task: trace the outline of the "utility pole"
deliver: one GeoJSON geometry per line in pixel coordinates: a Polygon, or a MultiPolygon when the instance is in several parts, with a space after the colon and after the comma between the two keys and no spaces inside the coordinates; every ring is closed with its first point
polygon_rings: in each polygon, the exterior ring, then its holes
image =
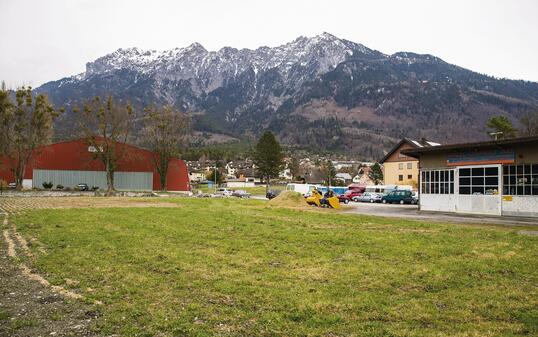
{"type": "Polygon", "coordinates": [[[217,191],[217,161],[215,161],[214,177],[214,184],[215,194],[217,191]]]}

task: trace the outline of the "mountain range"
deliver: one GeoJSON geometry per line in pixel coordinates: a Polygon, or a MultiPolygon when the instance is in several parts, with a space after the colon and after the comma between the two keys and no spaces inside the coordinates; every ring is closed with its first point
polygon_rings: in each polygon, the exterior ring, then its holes
{"type": "MultiPolygon", "coordinates": [[[[275,132],[282,143],[302,148],[342,151],[364,159],[378,159],[399,137],[426,138],[442,143],[452,143],[487,138],[485,126],[487,119],[494,115],[504,115],[516,122],[527,112],[538,110],[538,83],[518,80],[501,79],[471,71],[448,63],[435,56],[405,52],[389,55],[327,33],[312,37],[301,37],[279,47],[261,47],[254,50],[226,47],[216,51],[209,51],[197,42],[187,47],[164,51],[144,50],[136,48],[120,49],[86,64],[86,71],[81,74],[46,83],[34,90],[48,95],[54,104],[68,107],[97,95],[111,95],[121,100],[129,101],[136,107],[169,104],[193,115],[193,127],[202,143],[211,139],[254,139],[267,128],[275,132]]],[[[58,123],[59,134],[68,137],[74,122],[68,108],[58,123]]]]}

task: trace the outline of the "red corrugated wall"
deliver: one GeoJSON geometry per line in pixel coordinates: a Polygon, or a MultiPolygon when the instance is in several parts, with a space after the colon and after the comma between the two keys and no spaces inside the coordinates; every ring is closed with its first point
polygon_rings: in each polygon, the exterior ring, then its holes
{"type": "MultiPolygon", "coordinates": [[[[83,138],[75,140],[57,143],[49,145],[37,150],[32,161],[28,166],[25,173],[25,179],[32,179],[33,173],[33,169],[56,170],[73,170],[96,171],[104,171],[104,166],[100,161],[93,158],[93,154],[89,150],[89,146],[83,138]]],[[[117,150],[123,153],[122,158],[118,163],[117,171],[128,172],[154,172],[153,177],[153,190],[161,190],[160,178],[159,174],[155,171],[152,161],[153,152],[127,144],[118,144],[117,150]]],[[[172,191],[189,191],[190,187],[187,168],[185,162],[175,158],[170,164],[167,177],[167,190],[172,191]]],[[[0,178],[9,182],[14,182],[14,177],[6,168],[5,162],[0,168],[0,178]]]]}

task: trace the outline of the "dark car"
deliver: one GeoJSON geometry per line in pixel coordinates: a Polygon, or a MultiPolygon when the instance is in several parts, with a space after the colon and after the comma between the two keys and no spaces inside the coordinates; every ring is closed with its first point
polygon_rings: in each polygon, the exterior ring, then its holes
{"type": "Polygon", "coordinates": [[[279,190],[269,190],[266,194],[266,198],[270,200],[274,198],[279,195],[281,191],[279,190]]]}
{"type": "Polygon", "coordinates": [[[81,183],[77,184],[77,190],[80,191],[88,191],[89,189],[88,185],[85,183],[81,183]]]}
{"type": "Polygon", "coordinates": [[[415,199],[413,196],[413,192],[408,190],[394,190],[383,196],[381,200],[382,203],[387,203],[392,204],[390,203],[409,204],[413,204],[415,203],[415,199]]]}

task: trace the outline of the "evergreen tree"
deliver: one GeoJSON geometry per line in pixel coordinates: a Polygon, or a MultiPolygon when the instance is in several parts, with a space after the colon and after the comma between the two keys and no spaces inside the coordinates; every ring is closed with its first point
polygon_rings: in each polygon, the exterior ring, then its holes
{"type": "Polygon", "coordinates": [[[7,159],[5,164],[12,172],[15,179],[16,189],[22,189],[22,183],[25,170],[32,157],[39,148],[49,143],[52,137],[53,129],[53,121],[58,115],[58,113],[49,102],[46,95],[41,94],[34,97],[31,87],[18,89],[15,94],[15,104],[12,103],[9,97],[9,93],[5,89],[5,84],[0,91],[0,154],[7,159]]]}
{"type": "Polygon", "coordinates": [[[382,182],[384,178],[382,169],[379,163],[375,163],[371,168],[370,172],[368,173],[368,177],[377,185],[381,182],[382,182]]]}
{"type": "Polygon", "coordinates": [[[487,122],[487,127],[491,129],[494,134],[490,134],[491,137],[495,139],[512,138],[516,136],[516,130],[513,126],[512,122],[508,118],[504,116],[495,116],[490,118],[487,122]]]}
{"type": "Polygon", "coordinates": [[[254,150],[254,164],[256,165],[258,174],[266,181],[266,192],[269,192],[270,179],[273,177],[277,177],[283,166],[283,154],[282,149],[275,137],[270,131],[266,131],[261,137],[254,150]]]}

